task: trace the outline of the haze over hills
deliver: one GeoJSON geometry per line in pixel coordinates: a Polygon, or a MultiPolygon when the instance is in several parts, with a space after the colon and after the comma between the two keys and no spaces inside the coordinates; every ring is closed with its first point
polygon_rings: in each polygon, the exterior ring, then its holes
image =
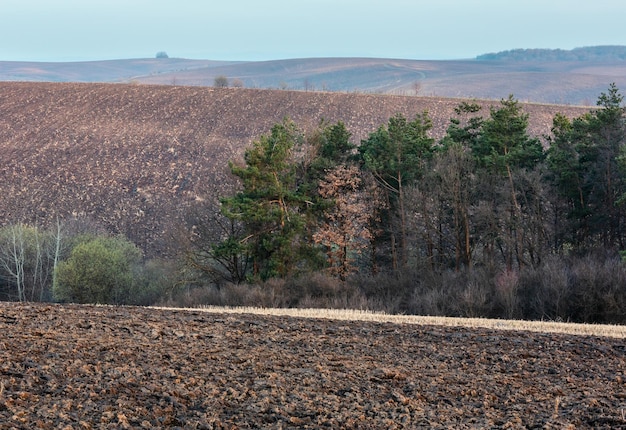
{"type": "Polygon", "coordinates": [[[511,94],[522,101],[557,104],[593,105],[599,94],[613,82],[620,88],[626,88],[626,46],[602,46],[570,50],[521,49],[481,55],[474,59],[437,61],[371,58],[316,58],[245,62],[233,62],[163,58],[64,63],[0,62],[0,81],[19,81],[137,83],[190,86],[213,86],[217,76],[226,77],[230,83],[249,88],[261,88],[412,95],[499,100],[511,94]]]}

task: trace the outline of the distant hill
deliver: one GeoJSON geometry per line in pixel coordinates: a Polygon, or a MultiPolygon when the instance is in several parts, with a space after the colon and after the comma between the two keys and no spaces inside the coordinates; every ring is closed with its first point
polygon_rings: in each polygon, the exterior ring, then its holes
{"type": "Polygon", "coordinates": [[[228,62],[163,58],[65,63],[0,62],[0,81],[135,83],[181,86],[213,86],[216,77],[226,77],[230,84],[247,88],[410,95],[498,100],[512,94],[519,100],[541,103],[581,105],[593,105],[601,93],[613,82],[620,88],[626,88],[626,46],[605,46],[566,50],[523,49],[483,55],[467,60],[433,61],[371,58],[313,58],[247,62],[228,62]]]}
{"type": "MultiPolygon", "coordinates": [[[[229,193],[234,183],[227,166],[229,160],[240,160],[246,147],[287,115],[304,129],[313,129],[323,118],[332,123],[343,120],[357,143],[396,113],[411,117],[427,109],[434,122],[433,137],[441,139],[459,101],[454,99],[347,93],[331,93],[299,91],[114,84],[35,83],[6,82],[0,85],[0,225],[18,221],[45,224],[53,221],[57,215],[63,218],[91,218],[110,231],[124,234],[152,255],[163,252],[187,210],[229,193]]],[[[589,109],[566,106],[526,104],[523,109],[530,114],[530,131],[537,136],[548,133],[555,113],[560,112],[570,117],[580,115],[589,109]]],[[[493,102],[484,101],[485,112],[493,102]]]]}
{"type": "Polygon", "coordinates": [[[66,82],[130,82],[139,77],[145,77],[166,73],[173,73],[192,70],[201,68],[207,70],[213,67],[233,64],[233,62],[228,62],[205,60],[196,60],[161,58],[137,59],[77,62],[14,62],[0,61],[0,81],[66,82]]]}
{"type": "Polygon", "coordinates": [[[543,62],[566,61],[564,62],[575,61],[611,62],[618,61],[626,61],[626,46],[597,46],[593,47],[583,47],[570,50],[554,49],[516,49],[480,55],[476,57],[477,60],[488,61],[510,61],[521,62],[519,61],[532,62],[539,61],[543,62]]]}

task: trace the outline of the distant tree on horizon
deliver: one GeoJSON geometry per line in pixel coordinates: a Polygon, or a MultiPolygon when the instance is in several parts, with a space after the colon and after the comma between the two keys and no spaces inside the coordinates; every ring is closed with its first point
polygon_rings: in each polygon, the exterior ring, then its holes
{"type": "Polygon", "coordinates": [[[169,58],[167,52],[163,51],[159,51],[158,53],[157,51],[156,57],[157,59],[168,58],[169,58]]]}
{"type": "Polygon", "coordinates": [[[225,88],[229,86],[229,82],[227,77],[223,75],[220,75],[215,77],[214,82],[214,87],[219,88],[225,88]]]}

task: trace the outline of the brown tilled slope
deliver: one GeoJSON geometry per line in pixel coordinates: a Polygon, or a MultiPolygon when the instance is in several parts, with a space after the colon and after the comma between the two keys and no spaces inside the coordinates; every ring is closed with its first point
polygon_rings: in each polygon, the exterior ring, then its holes
{"type": "MultiPolygon", "coordinates": [[[[433,137],[441,138],[459,100],[378,95],[189,87],[100,84],[0,83],[0,224],[21,221],[44,224],[57,217],[87,216],[96,220],[112,231],[124,233],[152,255],[162,250],[167,231],[175,226],[186,209],[202,200],[212,199],[227,192],[234,182],[228,174],[227,161],[239,158],[250,143],[287,115],[304,129],[314,128],[322,118],[331,122],[344,121],[357,143],[398,111],[409,118],[427,109],[434,122],[433,137]]],[[[588,109],[568,106],[529,105],[524,108],[530,114],[531,132],[538,135],[548,133],[554,113],[558,112],[577,117],[588,109]]],[[[486,105],[498,102],[482,102],[486,105]]]]}

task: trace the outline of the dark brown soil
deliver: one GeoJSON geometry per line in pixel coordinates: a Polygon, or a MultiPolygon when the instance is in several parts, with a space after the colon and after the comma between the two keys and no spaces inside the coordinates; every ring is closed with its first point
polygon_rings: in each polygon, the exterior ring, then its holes
{"type": "Polygon", "coordinates": [[[218,314],[195,311],[64,305],[0,303],[0,428],[237,428],[586,428],[626,428],[626,348],[622,339],[431,326],[218,314]]]}

